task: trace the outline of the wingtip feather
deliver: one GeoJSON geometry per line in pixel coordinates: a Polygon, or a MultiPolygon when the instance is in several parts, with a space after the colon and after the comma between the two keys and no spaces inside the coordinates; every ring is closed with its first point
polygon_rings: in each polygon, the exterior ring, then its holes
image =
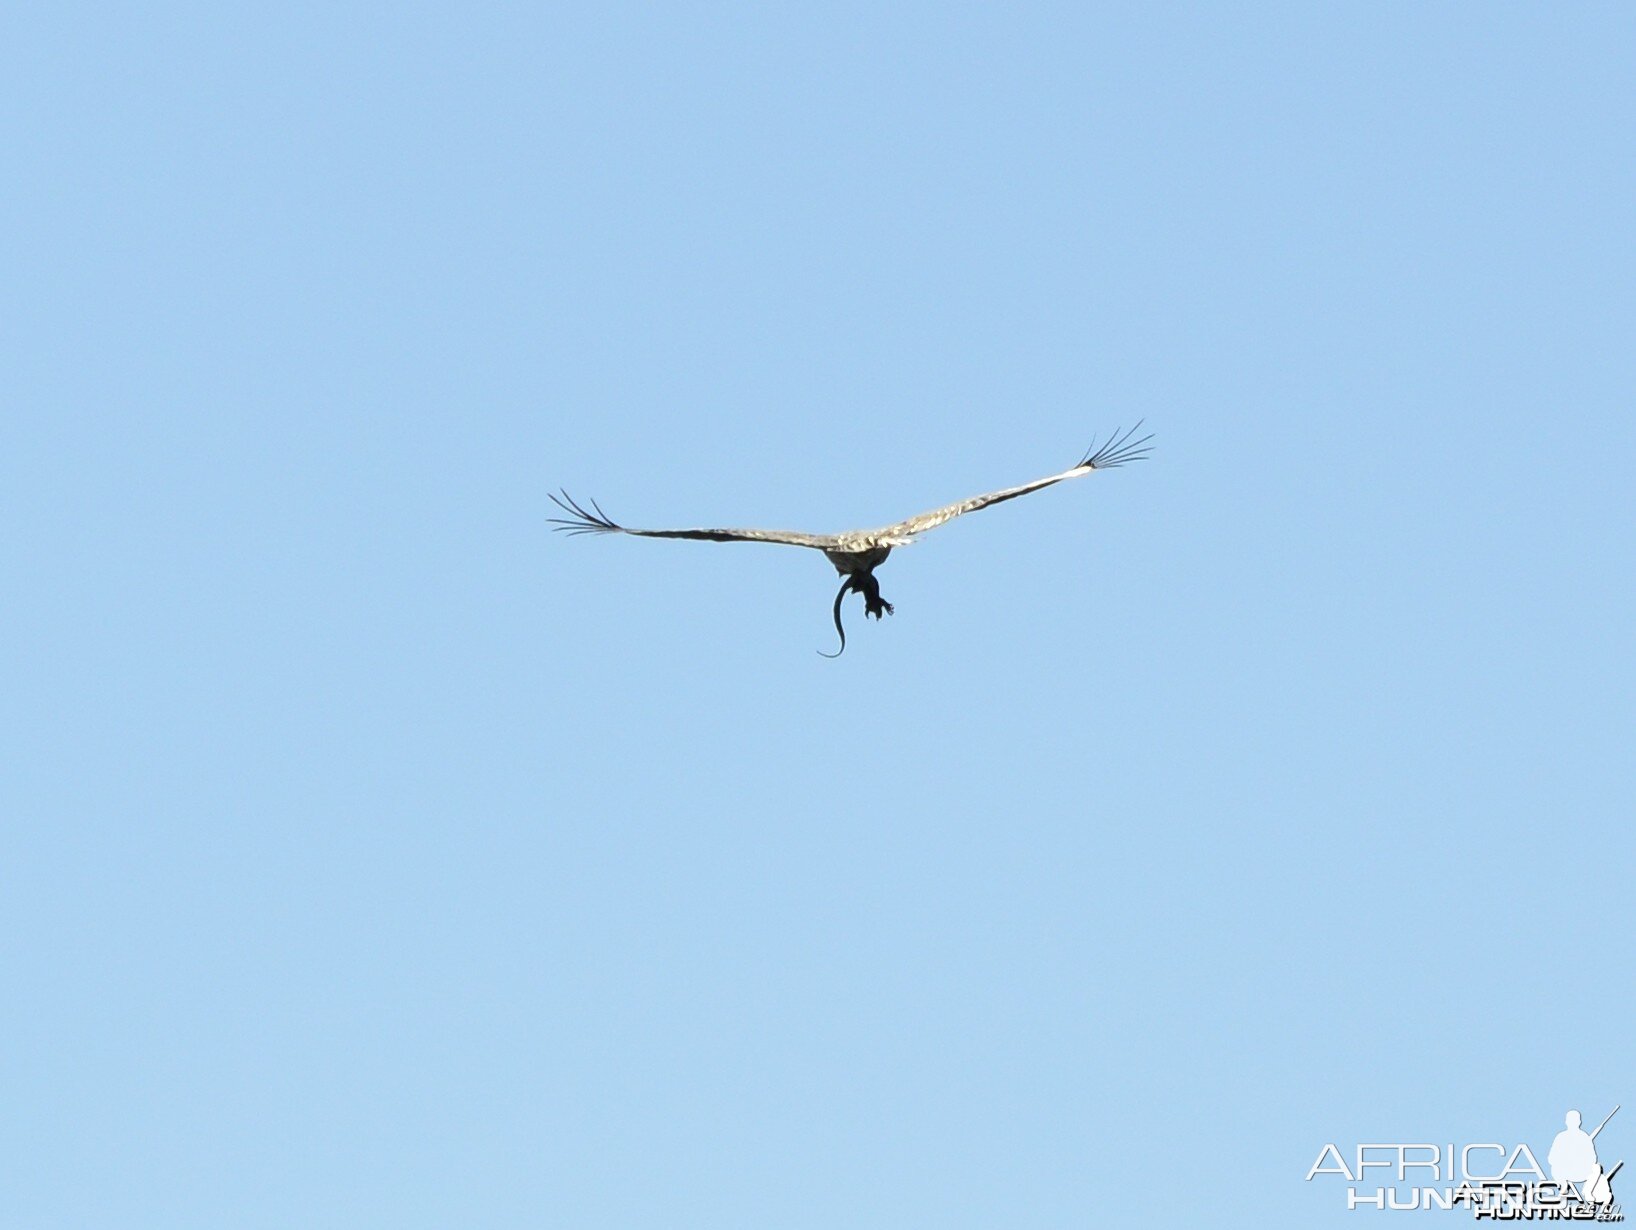
{"type": "Polygon", "coordinates": [[[589,512],[563,489],[559,489],[559,494],[548,493],[548,498],[569,516],[558,518],[546,518],[556,531],[570,534],[623,532],[623,527],[612,521],[601,509],[594,499],[589,501],[595,512],[589,512]]]}
{"type": "Polygon", "coordinates": [[[1155,436],[1151,432],[1137,440],[1136,433],[1141,430],[1145,420],[1140,420],[1135,426],[1127,430],[1116,429],[1099,448],[1094,441],[1079,466],[1095,470],[1116,468],[1127,463],[1146,459],[1152,452],[1151,442],[1155,436]]]}

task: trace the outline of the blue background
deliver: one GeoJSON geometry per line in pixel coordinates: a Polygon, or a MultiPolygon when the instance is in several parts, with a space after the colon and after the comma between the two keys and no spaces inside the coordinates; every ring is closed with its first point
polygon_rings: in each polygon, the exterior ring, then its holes
{"type": "MultiPolygon", "coordinates": [[[[17,1227],[818,1226],[1351,1225],[1337,1180],[1302,1180],[1328,1141],[1528,1141],[1542,1156],[1565,1111],[1632,1102],[1632,454],[1636,367],[1636,12],[1619,4],[556,6],[67,4],[16,9],[0,22],[3,683],[4,1201],[17,1227]],[[964,519],[895,554],[879,575],[897,616],[866,625],[853,598],[847,656],[826,662],[835,574],[820,556],[783,547],[553,537],[545,491],[564,485],[633,525],[868,526],[1072,465],[1095,434],[1147,419],[1154,458],[964,519]]],[[[1610,1158],[1636,1154],[1630,1108],[1601,1137],[1610,1158]]]]}

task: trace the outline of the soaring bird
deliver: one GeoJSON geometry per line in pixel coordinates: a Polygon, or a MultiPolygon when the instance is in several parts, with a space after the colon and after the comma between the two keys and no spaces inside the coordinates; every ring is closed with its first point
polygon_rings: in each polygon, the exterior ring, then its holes
{"type": "Polygon", "coordinates": [[[892,614],[895,608],[883,599],[873,571],[886,560],[893,548],[911,544],[918,536],[957,517],[1074,478],[1146,458],[1151,451],[1152,434],[1134,440],[1140,424],[1122,433],[1116,430],[1099,448],[1094,442],[1079,464],[1063,472],[950,504],[882,528],[825,535],[791,531],[751,529],[632,529],[608,518],[593,498],[589,511],[565,492],[549,496],[566,516],[548,519],[557,531],[572,535],[620,533],[646,537],[691,539],[716,542],[740,541],[776,543],[822,550],[844,580],[834,600],[834,620],[841,646],[834,654],[818,653],[833,658],[844,652],[846,637],[841,618],[842,601],[849,590],[863,595],[867,615],[876,619],[892,614]]]}

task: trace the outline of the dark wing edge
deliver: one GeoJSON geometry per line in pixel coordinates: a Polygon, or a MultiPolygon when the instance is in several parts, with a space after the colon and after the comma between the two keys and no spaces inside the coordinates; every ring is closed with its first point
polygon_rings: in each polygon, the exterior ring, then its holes
{"type": "Polygon", "coordinates": [[[829,550],[841,545],[837,536],[808,534],[794,531],[707,528],[666,530],[634,529],[615,522],[606,515],[594,499],[589,501],[589,510],[564,491],[547,496],[568,516],[547,518],[555,531],[570,535],[623,533],[635,536],[721,542],[762,542],[829,550]]]}
{"type": "Polygon", "coordinates": [[[1077,468],[1089,468],[1095,470],[1116,468],[1129,462],[1146,459],[1151,453],[1154,434],[1150,433],[1138,439],[1133,439],[1144,424],[1143,420],[1122,434],[1117,428],[1105,443],[1098,447],[1094,441],[1077,468]]]}

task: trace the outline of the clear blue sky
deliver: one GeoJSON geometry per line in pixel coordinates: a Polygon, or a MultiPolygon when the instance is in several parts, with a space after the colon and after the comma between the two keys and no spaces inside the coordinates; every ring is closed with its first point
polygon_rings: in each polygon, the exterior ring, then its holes
{"type": "Polygon", "coordinates": [[[0,21],[3,731],[4,1218],[15,1227],[882,1227],[1352,1224],[1335,1189],[1301,1181],[1325,1141],[1526,1139],[1543,1150],[1566,1109],[1632,1104],[1636,294],[1636,11],[1619,4],[554,6],[24,6],[0,21]],[[962,519],[892,557],[879,576],[898,612],[826,662],[835,574],[819,556],[787,548],[553,537],[546,491],[563,485],[632,523],[866,527],[1072,464],[1094,435],[1143,417],[1158,435],[1152,460],[962,519]]]}

